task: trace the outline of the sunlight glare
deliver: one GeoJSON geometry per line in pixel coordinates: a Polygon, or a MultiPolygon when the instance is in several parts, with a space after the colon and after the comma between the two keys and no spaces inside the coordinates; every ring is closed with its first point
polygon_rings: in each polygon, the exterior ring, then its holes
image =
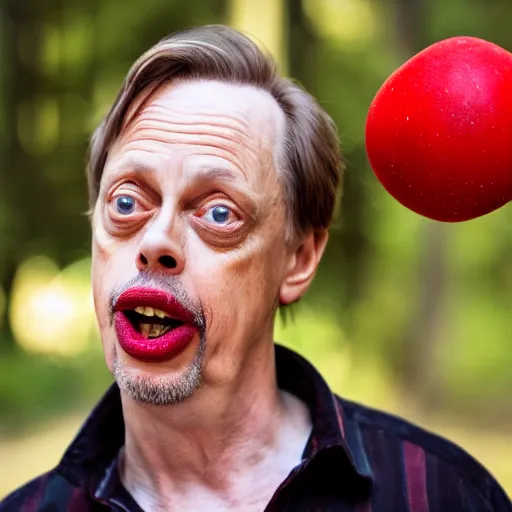
{"type": "Polygon", "coordinates": [[[374,37],[376,32],[377,16],[372,6],[368,0],[306,0],[304,7],[307,14],[320,33],[336,42],[344,45],[344,47],[352,45],[358,46],[371,41],[374,37]]]}
{"type": "Polygon", "coordinates": [[[90,264],[88,259],[76,262],[60,272],[52,261],[39,256],[24,263],[17,273],[12,301],[11,322],[14,334],[19,344],[29,352],[53,354],[64,356],[75,356],[83,352],[88,346],[91,330],[94,320],[93,309],[90,297],[90,282],[88,272],[90,264]]]}

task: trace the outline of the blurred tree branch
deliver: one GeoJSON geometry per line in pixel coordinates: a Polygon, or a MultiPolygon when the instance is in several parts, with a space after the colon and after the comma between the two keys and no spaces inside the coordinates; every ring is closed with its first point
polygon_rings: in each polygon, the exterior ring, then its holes
{"type": "MultiPolygon", "coordinates": [[[[366,159],[363,145],[359,145],[344,153],[348,168],[343,177],[341,207],[339,213],[341,218],[335,220],[342,225],[342,230],[332,229],[325,257],[322,262],[322,271],[317,280],[317,299],[323,300],[322,294],[326,291],[322,279],[326,278],[332,288],[332,276],[336,276],[342,284],[340,291],[334,294],[346,328],[351,329],[351,309],[361,297],[364,280],[364,271],[371,245],[368,237],[367,210],[368,191],[364,183],[364,163],[366,159]]],[[[326,87],[326,69],[329,69],[330,77],[339,76],[339,80],[350,80],[350,70],[342,68],[346,64],[328,40],[318,33],[306,13],[303,0],[286,0],[286,25],[289,71],[290,76],[299,81],[335,119],[336,123],[347,123],[347,119],[336,119],[336,112],[332,109],[338,104],[325,101],[326,87]]],[[[335,102],[340,102],[341,98],[338,92],[335,102]]],[[[342,90],[341,84],[337,89],[342,90]]]]}

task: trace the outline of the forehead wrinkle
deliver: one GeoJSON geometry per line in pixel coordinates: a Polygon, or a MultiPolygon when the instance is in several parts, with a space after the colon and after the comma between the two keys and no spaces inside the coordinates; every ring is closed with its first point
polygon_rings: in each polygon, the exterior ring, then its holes
{"type": "Polygon", "coordinates": [[[159,142],[165,144],[183,144],[214,147],[227,151],[238,160],[238,150],[250,153],[252,157],[258,159],[258,151],[257,137],[251,137],[239,130],[234,130],[229,126],[220,122],[199,124],[191,123],[183,124],[143,115],[138,117],[121,135],[120,139],[121,144],[129,145],[134,142],[140,141],[159,142]]]}
{"type": "Polygon", "coordinates": [[[151,104],[144,108],[140,113],[133,121],[141,117],[145,117],[154,118],[151,116],[162,114],[170,119],[177,124],[184,125],[205,124],[211,126],[215,126],[224,127],[245,135],[250,128],[250,124],[241,116],[237,116],[229,114],[224,111],[220,112],[196,111],[182,112],[176,109],[163,105],[155,104],[151,104]]]}
{"type": "Polygon", "coordinates": [[[127,131],[126,135],[140,130],[151,129],[165,131],[169,131],[174,134],[183,135],[209,135],[229,140],[243,144],[249,139],[252,140],[247,133],[240,130],[236,130],[221,123],[206,122],[198,123],[183,123],[174,121],[164,120],[154,117],[145,117],[135,120],[127,131]]]}
{"type": "MultiPolygon", "coordinates": [[[[129,108],[122,131],[126,128],[136,119],[148,112],[166,111],[177,117],[194,117],[217,118],[221,117],[237,126],[229,126],[245,135],[254,124],[254,113],[262,113],[261,104],[270,102],[273,106],[269,109],[272,124],[276,123],[277,133],[281,132],[285,116],[281,107],[275,98],[268,92],[256,86],[225,82],[213,79],[187,78],[183,79],[177,78],[170,83],[166,83],[157,88],[146,91],[142,91],[129,108]],[[217,101],[217,95],[219,90],[221,99],[227,89],[229,93],[229,101],[223,105],[221,100],[217,101]],[[204,98],[213,100],[206,104],[200,102],[204,98]],[[239,107],[239,112],[232,112],[232,106],[239,107]]],[[[272,145],[277,134],[275,133],[266,139],[272,145]]],[[[259,116],[265,127],[270,123],[267,115],[264,120],[259,116]]],[[[256,135],[261,134],[259,129],[256,135]]]]}
{"type": "MultiPolygon", "coordinates": [[[[196,151],[186,156],[213,156],[217,158],[223,158],[235,167],[245,176],[244,166],[236,153],[229,148],[220,146],[218,144],[193,141],[183,141],[174,144],[179,148],[175,148],[178,152],[180,146],[194,146],[196,151]],[[219,153],[212,152],[212,149],[219,150],[219,153]]],[[[158,148],[153,147],[146,144],[139,147],[139,143],[150,142],[156,144],[169,144],[168,142],[156,140],[152,137],[142,137],[122,145],[122,153],[135,152],[143,151],[144,153],[148,153],[156,155],[161,155],[162,151],[158,148]]],[[[173,151],[169,151],[171,154],[173,151]]]]}
{"type": "Polygon", "coordinates": [[[238,116],[222,111],[211,112],[205,111],[194,111],[179,109],[159,103],[159,97],[143,108],[137,115],[132,118],[123,131],[128,135],[139,130],[143,130],[147,128],[160,129],[179,136],[184,134],[211,136],[237,144],[254,152],[253,146],[258,137],[250,137],[250,126],[243,116],[238,116]]]}
{"type": "MultiPolygon", "coordinates": [[[[255,145],[260,149],[264,147],[273,153],[276,149],[275,136],[275,129],[273,134],[267,133],[266,129],[258,129],[254,131],[254,109],[250,109],[252,102],[248,101],[242,103],[243,109],[239,114],[229,112],[229,105],[223,108],[218,105],[198,106],[189,101],[185,107],[180,107],[180,98],[169,98],[169,93],[172,94],[172,86],[163,88],[149,102],[133,115],[125,127],[129,132],[133,125],[138,125],[145,120],[161,124],[175,125],[178,129],[173,131],[191,132],[183,128],[195,126],[203,133],[211,134],[212,128],[232,132],[227,137],[245,148],[249,148],[255,152],[255,145]]],[[[273,104],[271,116],[278,126],[282,123],[283,112],[273,97],[264,91],[254,90],[259,93],[263,93],[273,104]]],[[[258,115],[261,109],[255,110],[263,128],[268,127],[269,119],[265,120],[258,115]]],[[[178,82],[175,86],[182,87],[183,83],[178,82]]],[[[193,86],[195,81],[188,82],[193,86]]],[[[276,126],[278,134],[280,129],[276,126]]]]}
{"type": "Polygon", "coordinates": [[[234,157],[238,160],[239,158],[238,152],[242,151],[250,154],[252,158],[258,159],[258,147],[255,143],[254,138],[250,139],[247,135],[229,130],[222,132],[209,125],[196,126],[195,129],[183,130],[182,126],[177,126],[165,121],[146,119],[138,119],[132,126],[122,137],[128,146],[131,142],[144,141],[158,142],[171,145],[176,144],[195,145],[209,147],[217,147],[222,150],[228,151],[234,157]]]}
{"type": "Polygon", "coordinates": [[[184,132],[180,130],[169,130],[167,125],[164,129],[160,129],[153,121],[153,126],[142,126],[138,127],[130,134],[126,134],[126,145],[139,141],[152,141],[170,145],[175,144],[179,144],[215,146],[219,146],[219,149],[228,148],[233,149],[240,148],[256,155],[257,151],[249,142],[238,137],[234,139],[230,134],[214,133],[207,131],[200,132],[196,130],[188,132],[184,132]]]}

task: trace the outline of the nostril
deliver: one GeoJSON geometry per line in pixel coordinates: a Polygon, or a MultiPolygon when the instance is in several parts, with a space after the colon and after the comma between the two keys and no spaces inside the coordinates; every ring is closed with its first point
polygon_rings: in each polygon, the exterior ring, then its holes
{"type": "Polygon", "coordinates": [[[140,260],[142,264],[147,265],[148,263],[148,261],[146,257],[141,253],[139,256],[139,260],[140,260]]]}
{"type": "Polygon", "coordinates": [[[177,267],[177,263],[175,259],[171,256],[165,255],[159,258],[159,263],[164,267],[168,269],[173,269],[177,267]]]}

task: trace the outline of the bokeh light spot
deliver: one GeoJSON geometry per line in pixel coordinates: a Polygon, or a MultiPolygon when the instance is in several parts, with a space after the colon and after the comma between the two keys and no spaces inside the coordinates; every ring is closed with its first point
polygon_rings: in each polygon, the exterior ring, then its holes
{"type": "Polygon", "coordinates": [[[89,269],[90,263],[89,259],[81,260],[60,271],[52,261],[44,257],[37,257],[26,261],[20,267],[16,276],[12,299],[11,316],[11,324],[17,342],[28,352],[52,354],[64,356],[75,356],[86,350],[94,323],[94,315],[91,298],[89,269]]]}

